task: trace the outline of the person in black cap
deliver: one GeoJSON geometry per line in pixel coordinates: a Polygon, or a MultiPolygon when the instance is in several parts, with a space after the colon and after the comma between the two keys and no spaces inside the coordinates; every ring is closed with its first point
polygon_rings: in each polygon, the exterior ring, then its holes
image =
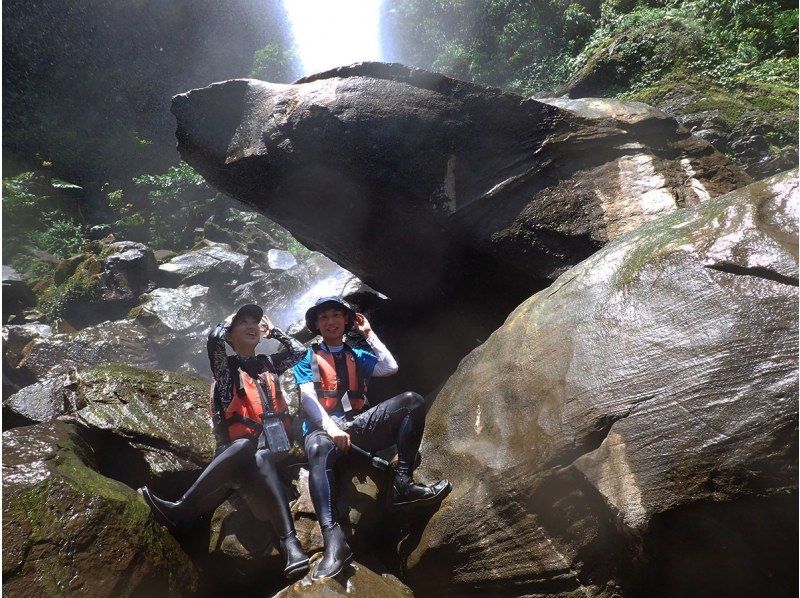
{"type": "Polygon", "coordinates": [[[235,490],[243,498],[256,518],[270,521],[279,536],[281,549],[286,560],[285,571],[288,578],[303,574],[308,570],[309,560],[296,535],[285,492],[276,470],[276,462],[289,447],[288,437],[291,433],[285,403],[277,377],[305,354],[304,346],[273,326],[260,307],[250,304],[242,307],[212,330],[208,338],[207,348],[214,380],[211,395],[212,420],[218,445],[213,460],[179,501],[171,502],[159,498],[146,486],[138,489],[158,521],[172,529],[191,523],[199,516],[214,510],[235,490]],[[255,354],[255,349],[262,338],[275,338],[289,350],[286,356],[255,354]],[[225,346],[226,341],[233,349],[236,355],[227,356],[225,346]]]}
{"type": "Polygon", "coordinates": [[[338,297],[323,297],[305,313],[306,324],[311,331],[322,336],[323,342],[310,346],[303,359],[292,368],[300,391],[302,405],[307,417],[302,426],[310,469],[309,488],[324,539],[324,555],[311,578],[336,577],[354,556],[332,510],[335,503],[334,464],[339,456],[349,451],[351,443],[367,451],[378,451],[397,444],[398,459],[390,500],[391,507],[399,509],[436,505],[449,493],[451,486],[447,479],[430,486],[415,483],[412,476],[425,425],[425,400],[417,393],[407,392],[370,407],[367,397],[367,388],[370,378],[394,374],[398,369],[395,359],[373,331],[367,319],[338,297]],[[343,335],[353,327],[364,337],[370,349],[354,348],[343,342],[343,335]]]}

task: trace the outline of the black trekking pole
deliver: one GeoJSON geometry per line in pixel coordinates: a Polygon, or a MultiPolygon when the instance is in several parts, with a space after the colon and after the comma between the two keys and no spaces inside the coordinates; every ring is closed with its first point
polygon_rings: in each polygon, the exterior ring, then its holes
{"type": "Polygon", "coordinates": [[[377,469],[384,471],[389,470],[391,466],[387,461],[351,443],[350,450],[352,450],[361,456],[370,460],[371,465],[377,469]]]}

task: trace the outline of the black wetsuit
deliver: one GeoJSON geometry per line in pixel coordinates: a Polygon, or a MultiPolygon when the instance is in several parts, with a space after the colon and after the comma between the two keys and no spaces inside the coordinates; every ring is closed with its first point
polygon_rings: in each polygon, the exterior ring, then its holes
{"type": "Polygon", "coordinates": [[[282,538],[295,530],[282,484],[275,468],[275,456],[267,449],[257,449],[257,440],[242,438],[230,442],[224,422],[224,412],[232,399],[234,376],[239,376],[239,367],[254,379],[262,372],[281,373],[303,357],[305,349],[301,344],[274,327],[270,335],[288,348],[288,356],[260,355],[246,359],[226,355],[225,341],[229,328],[223,321],[209,334],[207,347],[214,381],[212,404],[215,435],[219,444],[212,461],[181,499],[173,503],[155,498],[156,507],[167,520],[174,524],[186,523],[205,513],[213,511],[235,491],[245,500],[252,512],[258,519],[271,521],[276,531],[282,538]]]}

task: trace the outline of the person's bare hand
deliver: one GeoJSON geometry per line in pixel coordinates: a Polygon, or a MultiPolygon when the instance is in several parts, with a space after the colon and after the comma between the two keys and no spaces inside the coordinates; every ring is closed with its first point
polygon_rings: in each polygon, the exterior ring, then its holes
{"type": "Polygon", "coordinates": [[[351,442],[349,434],[337,428],[338,429],[329,431],[329,435],[330,435],[336,447],[343,453],[347,453],[350,447],[351,442]]]}
{"type": "Polygon", "coordinates": [[[269,336],[274,326],[268,317],[264,315],[261,320],[259,326],[261,330],[263,338],[267,339],[269,336]]]}
{"type": "Polygon", "coordinates": [[[355,316],[354,323],[356,329],[362,336],[366,337],[372,331],[371,326],[369,322],[365,316],[361,313],[356,312],[355,316]]]}

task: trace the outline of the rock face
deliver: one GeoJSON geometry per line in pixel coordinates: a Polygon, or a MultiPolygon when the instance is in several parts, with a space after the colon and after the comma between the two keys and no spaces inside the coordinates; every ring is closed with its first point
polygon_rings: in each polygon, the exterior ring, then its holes
{"type": "Polygon", "coordinates": [[[80,425],[83,436],[104,449],[95,456],[100,473],[136,488],[148,482],[171,491],[181,486],[210,461],[214,446],[208,413],[208,384],[203,380],[180,373],[145,369],[119,364],[105,364],[51,377],[24,388],[3,402],[3,420],[15,426],[49,421],[65,415],[80,425]]]}
{"type": "Polygon", "coordinates": [[[312,581],[309,576],[275,594],[273,598],[288,598],[301,596],[326,597],[358,597],[371,598],[376,596],[397,598],[414,596],[413,592],[392,575],[385,573],[380,575],[369,569],[361,563],[354,562],[336,579],[328,579],[312,581]]]}
{"type": "Polygon", "coordinates": [[[148,509],[133,489],[97,473],[96,453],[82,438],[74,426],[58,422],[8,430],[3,436],[3,592],[10,596],[47,596],[77,594],[95,596],[182,596],[197,589],[197,575],[192,564],[172,537],[153,522],[148,509]]]}
{"type": "Polygon", "coordinates": [[[20,274],[10,266],[2,265],[3,323],[6,324],[11,316],[21,314],[23,310],[34,305],[36,301],[33,293],[28,285],[22,278],[20,274]]]}
{"type": "Polygon", "coordinates": [[[606,595],[795,595],[797,586],[796,554],[797,516],[798,271],[797,260],[798,183],[796,170],[661,218],[612,243],[518,307],[488,341],[465,358],[429,411],[424,447],[423,474],[453,479],[454,489],[441,510],[402,546],[410,585],[420,593],[606,595]]]}
{"type": "Polygon", "coordinates": [[[750,179],[704,141],[692,137],[670,119],[648,119],[623,127],[606,119],[586,120],[550,105],[400,65],[366,63],[315,75],[290,86],[236,79],[174,97],[172,110],[178,121],[179,152],[213,184],[285,226],[308,246],[318,249],[394,300],[416,303],[462,294],[496,280],[520,292],[533,290],[536,280],[553,278],[634,224],[733,189],[750,179]]]}
{"type": "Polygon", "coordinates": [[[208,287],[198,284],[175,289],[169,288],[159,288],[145,295],[143,303],[135,311],[137,322],[146,329],[159,355],[162,368],[187,371],[208,371],[208,358],[206,352],[206,340],[208,332],[224,317],[223,312],[213,301],[208,287]]]}
{"type": "Polygon", "coordinates": [[[209,242],[208,246],[182,254],[159,266],[162,277],[176,286],[180,284],[192,285],[197,284],[213,286],[240,280],[249,256],[232,251],[230,247],[223,243],[213,243],[209,242]]]}
{"type": "Polygon", "coordinates": [[[291,231],[303,244],[320,251],[391,299],[395,307],[375,316],[374,323],[404,366],[384,396],[412,388],[425,394],[440,385],[462,356],[485,339],[520,302],[615,237],[658,216],[736,188],[752,180],[706,142],[692,136],[671,119],[656,111],[633,121],[583,117],[548,104],[396,64],[362,63],[315,75],[288,86],[252,80],[231,80],[174,97],[179,151],[211,184],[262,212],[291,231]]]}
{"type": "Polygon", "coordinates": [[[82,330],[74,335],[65,333],[37,336],[22,349],[22,358],[18,363],[16,369],[35,380],[42,379],[64,373],[79,367],[111,362],[120,362],[145,367],[157,367],[158,361],[153,344],[146,329],[133,320],[121,320],[112,322],[105,322],[82,330]]]}

